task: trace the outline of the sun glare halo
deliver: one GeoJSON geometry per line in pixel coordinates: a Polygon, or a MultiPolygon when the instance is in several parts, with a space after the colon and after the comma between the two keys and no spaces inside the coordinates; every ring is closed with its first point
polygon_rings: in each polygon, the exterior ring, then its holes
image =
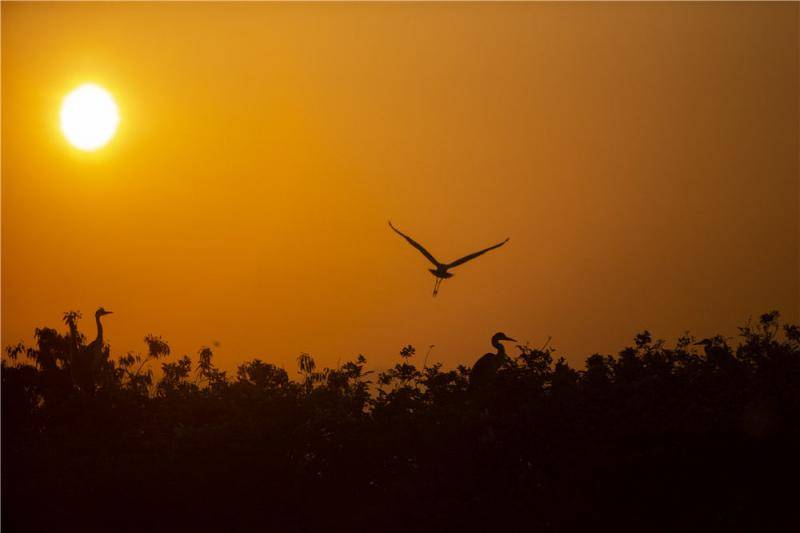
{"type": "Polygon", "coordinates": [[[86,151],[93,151],[107,144],[116,132],[119,122],[119,113],[117,105],[112,95],[104,88],[95,84],[87,83],[81,85],[70,92],[64,99],[61,107],[60,116],[61,130],[69,142],[76,148],[86,151]]]}

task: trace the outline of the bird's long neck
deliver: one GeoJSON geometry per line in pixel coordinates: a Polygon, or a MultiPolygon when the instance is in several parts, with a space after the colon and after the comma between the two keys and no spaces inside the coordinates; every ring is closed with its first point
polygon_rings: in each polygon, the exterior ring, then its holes
{"type": "Polygon", "coordinates": [[[95,342],[100,344],[102,347],[103,339],[103,331],[102,324],[100,319],[100,315],[96,315],[97,337],[95,342]]]}
{"type": "Polygon", "coordinates": [[[499,340],[494,340],[493,338],[492,343],[492,345],[496,348],[498,357],[499,356],[505,356],[506,354],[505,348],[501,343],[499,340]]]}

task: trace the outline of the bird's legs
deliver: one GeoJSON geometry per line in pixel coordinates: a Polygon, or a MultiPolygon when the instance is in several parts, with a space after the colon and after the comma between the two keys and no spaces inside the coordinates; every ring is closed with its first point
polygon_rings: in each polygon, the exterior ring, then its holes
{"type": "Polygon", "coordinates": [[[437,277],[435,281],[434,289],[433,292],[433,296],[436,297],[438,293],[440,285],[443,280],[442,279],[437,277]]]}

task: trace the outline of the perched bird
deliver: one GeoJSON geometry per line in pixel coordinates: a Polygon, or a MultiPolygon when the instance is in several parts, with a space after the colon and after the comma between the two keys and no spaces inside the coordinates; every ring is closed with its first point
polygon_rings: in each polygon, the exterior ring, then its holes
{"type": "Polygon", "coordinates": [[[105,356],[103,349],[105,342],[103,339],[103,325],[100,321],[100,316],[109,315],[114,311],[107,311],[101,307],[94,313],[94,319],[97,324],[97,337],[86,347],[86,351],[89,357],[89,364],[91,367],[92,379],[96,380],[105,356]]]}
{"type": "Polygon", "coordinates": [[[95,315],[97,331],[97,336],[87,347],[87,351],[93,363],[99,361],[101,357],[104,344],[103,335],[103,329],[100,317],[105,315],[112,314],[112,311],[108,311],[101,307],[96,311],[95,315]]]}
{"type": "Polygon", "coordinates": [[[724,338],[720,336],[703,339],[692,344],[699,346],[703,346],[707,361],[714,366],[725,371],[733,371],[737,366],[735,358],[730,349],[725,342],[724,338]]]}
{"type": "Polygon", "coordinates": [[[83,349],[79,357],[73,370],[75,380],[82,391],[89,394],[93,394],[104,358],[103,347],[104,349],[103,328],[100,318],[105,315],[113,313],[101,307],[95,313],[97,332],[96,338],[83,349]]]}
{"type": "Polygon", "coordinates": [[[503,245],[510,240],[507,238],[499,243],[474,253],[465,256],[450,263],[441,263],[429,252],[421,245],[410,237],[399,230],[389,221],[389,226],[397,233],[423,254],[436,268],[429,270],[436,278],[433,294],[434,298],[437,295],[441,282],[445,279],[453,277],[454,274],[448,272],[448,270],[474,259],[487,252],[503,245]]]}
{"type": "Polygon", "coordinates": [[[491,381],[502,364],[506,356],[506,351],[504,345],[500,342],[505,341],[517,342],[516,340],[507,336],[503,332],[498,332],[492,337],[491,342],[492,346],[496,348],[496,353],[487,353],[480,358],[471,369],[470,376],[470,387],[483,387],[491,381]]]}

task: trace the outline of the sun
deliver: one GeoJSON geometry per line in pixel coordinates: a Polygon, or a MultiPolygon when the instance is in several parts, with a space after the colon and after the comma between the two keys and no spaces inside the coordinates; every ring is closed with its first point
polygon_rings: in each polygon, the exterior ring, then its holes
{"type": "Polygon", "coordinates": [[[62,132],[70,143],[76,148],[86,151],[94,151],[107,144],[115,134],[119,123],[119,114],[117,105],[112,95],[104,88],[96,84],[86,83],[75,88],[64,98],[60,113],[60,123],[62,132]]]}

